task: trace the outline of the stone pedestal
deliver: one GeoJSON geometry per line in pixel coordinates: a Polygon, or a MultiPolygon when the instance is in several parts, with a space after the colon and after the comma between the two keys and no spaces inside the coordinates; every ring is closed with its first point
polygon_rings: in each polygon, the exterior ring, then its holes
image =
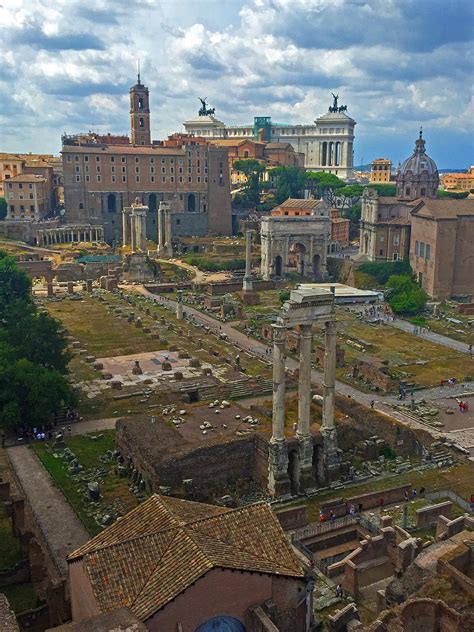
{"type": "Polygon", "coordinates": [[[53,284],[52,282],[48,282],[47,285],[47,297],[53,297],[54,295],[54,291],[53,284]]]}
{"type": "Polygon", "coordinates": [[[74,283],[72,282],[68,282],[67,285],[67,290],[69,294],[73,294],[74,292],[74,283]]]}
{"type": "Polygon", "coordinates": [[[328,484],[336,482],[340,479],[340,466],[338,452],[337,434],[335,428],[328,429],[323,427],[321,429],[321,433],[323,440],[323,460],[324,474],[326,481],[328,484]]]}
{"type": "Polygon", "coordinates": [[[315,491],[317,487],[313,465],[313,439],[311,434],[304,436],[298,436],[299,450],[299,493],[306,493],[315,491]]]}
{"type": "Polygon", "coordinates": [[[86,282],[86,291],[89,293],[91,293],[93,289],[93,283],[92,279],[87,279],[86,282]]]}
{"type": "Polygon", "coordinates": [[[291,494],[291,489],[290,480],[288,474],[288,451],[287,444],[285,439],[276,439],[272,437],[269,443],[269,464],[268,489],[271,495],[276,498],[280,498],[291,494]]]}
{"type": "Polygon", "coordinates": [[[176,316],[177,320],[182,320],[183,318],[183,306],[181,302],[177,302],[176,305],[176,316]]]}

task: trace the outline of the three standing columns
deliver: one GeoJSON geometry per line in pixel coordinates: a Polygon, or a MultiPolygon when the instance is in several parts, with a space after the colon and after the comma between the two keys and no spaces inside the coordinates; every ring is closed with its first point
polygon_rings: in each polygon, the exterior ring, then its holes
{"type": "Polygon", "coordinates": [[[297,435],[299,447],[299,481],[296,480],[298,491],[307,490],[316,486],[315,477],[313,471],[313,440],[310,431],[311,380],[311,360],[312,330],[311,325],[300,325],[299,346],[299,374],[298,397],[298,418],[297,435]]]}

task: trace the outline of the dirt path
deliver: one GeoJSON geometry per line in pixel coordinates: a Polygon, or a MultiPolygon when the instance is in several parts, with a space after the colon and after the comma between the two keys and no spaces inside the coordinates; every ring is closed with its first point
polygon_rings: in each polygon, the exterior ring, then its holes
{"type": "Polygon", "coordinates": [[[27,446],[19,446],[8,449],[8,456],[43,534],[55,563],[62,577],[66,579],[68,575],[66,557],[71,552],[89,540],[89,535],[62,494],[54,485],[49,475],[33,452],[27,446]]]}

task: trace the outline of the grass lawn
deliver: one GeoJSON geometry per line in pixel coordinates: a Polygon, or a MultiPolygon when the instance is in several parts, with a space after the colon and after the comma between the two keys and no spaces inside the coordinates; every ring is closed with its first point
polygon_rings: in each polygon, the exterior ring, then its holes
{"type": "Polygon", "coordinates": [[[90,503],[88,499],[87,484],[72,476],[67,469],[68,463],[62,458],[55,457],[51,444],[38,442],[30,445],[52,478],[55,484],[62,492],[80,519],[91,536],[101,531],[101,527],[96,522],[94,514],[104,514],[109,512],[112,504],[123,514],[129,511],[137,505],[137,501],[128,489],[129,485],[128,479],[119,477],[115,472],[115,464],[110,462],[103,463],[100,458],[108,450],[116,449],[115,436],[115,430],[105,430],[93,435],[84,435],[68,437],[65,441],[67,446],[75,455],[78,461],[84,468],[84,475],[90,470],[94,471],[99,467],[106,471],[105,476],[96,478],[100,481],[101,500],[97,503],[90,503]],[[91,438],[100,435],[97,439],[91,438]]]}
{"type": "Polygon", "coordinates": [[[82,342],[91,355],[98,357],[108,357],[118,355],[124,355],[148,351],[157,350],[157,341],[149,339],[143,331],[130,325],[126,320],[114,316],[110,309],[91,297],[86,297],[80,301],[74,300],[65,300],[47,303],[46,307],[50,314],[62,321],[68,332],[82,342]]]}
{"type": "Polygon", "coordinates": [[[345,350],[346,366],[336,370],[337,378],[347,382],[347,374],[354,359],[365,354],[355,349],[345,341],[349,339],[358,339],[368,343],[366,354],[389,361],[389,368],[408,381],[423,386],[430,386],[439,384],[440,380],[452,376],[456,377],[461,380],[468,376],[472,368],[466,355],[425,340],[387,325],[372,325],[358,319],[356,315],[342,308],[337,308],[338,328],[338,342],[345,350]],[[417,361],[427,361],[427,364],[416,364],[417,361]]]}
{"type": "Polygon", "coordinates": [[[4,503],[0,503],[0,569],[9,569],[16,565],[22,558],[20,547],[20,540],[12,535],[11,519],[7,515],[6,507],[4,503]]]}
{"type": "Polygon", "coordinates": [[[13,611],[17,614],[37,607],[40,603],[33,586],[31,583],[21,583],[2,587],[1,592],[5,594],[13,611]]]}

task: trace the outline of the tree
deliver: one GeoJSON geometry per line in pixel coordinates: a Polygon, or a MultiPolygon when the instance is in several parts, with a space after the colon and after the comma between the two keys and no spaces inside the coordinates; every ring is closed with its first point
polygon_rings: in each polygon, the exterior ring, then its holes
{"type": "Polygon", "coordinates": [[[13,257],[9,256],[4,251],[0,251],[0,321],[4,319],[7,312],[14,301],[19,300],[23,300],[31,302],[31,281],[24,271],[19,270],[13,257]]]}
{"type": "Polygon", "coordinates": [[[5,198],[4,197],[0,197],[0,220],[4,220],[7,215],[7,203],[5,198]]]}
{"type": "Polygon", "coordinates": [[[368,188],[375,189],[379,195],[391,197],[396,195],[396,184],[386,183],[375,183],[367,185],[368,188]]]}
{"type": "MultiPolygon", "coordinates": [[[[246,178],[245,195],[247,203],[257,205],[260,200],[260,186],[262,175],[265,172],[266,166],[256,159],[243,159],[233,162],[233,169],[243,174],[246,178]]],[[[241,198],[241,202],[243,202],[244,198],[241,198]]]]}
{"type": "Polygon", "coordinates": [[[331,203],[339,208],[350,208],[359,202],[360,198],[362,195],[364,188],[362,185],[354,184],[340,187],[332,191],[329,191],[331,199],[331,203]]]}
{"type": "Polygon", "coordinates": [[[357,203],[350,208],[345,212],[345,216],[350,222],[349,231],[349,235],[350,239],[356,238],[359,234],[359,227],[361,215],[361,204],[357,203]]]}
{"type": "Polygon", "coordinates": [[[424,308],[428,298],[426,293],[410,276],[402,275],[392,275],[388,280],[386,286],[387,289],[386,294],[390,306],[394,312],[403,315],[418,315],[424,308]]]}
{"type": "Polygon", "coordinates": [[[461,199],[465,199],[469,195],[469,191],[454,191],[438,190],[437,193],[437,198],[440,199],[444,198],[461,199]]]}
{"type": "Polygon", "coordinates": [[[304,169],[294,166],[286,167],[280,166],[269,170],[269,175],[274,179],[276,179],[276,191],[275,200],[278,205],[289,198],[302,198],[307,177],[304,169]]]}
{"type": "Polygon", "coordinates": [[[25,425],[31,427],[48,423],[53,413],[58,411],[64,406],[71,406],[77,404],[77,399],[65,377],[56,372],[37,365],[25,359],[21,359],[11,363],[0,362],[0,427],[9,428],[20,425],[25,425]]]}
{"type": "Polygon", "coordinates": [[[330,191],[332,196],[334,194],[334,190],[345,186],[345,183],[334,174],[323,172],[306,172],[306,182],[307,188],[314,190],[319,198],[326,197],[330,191]]]}

